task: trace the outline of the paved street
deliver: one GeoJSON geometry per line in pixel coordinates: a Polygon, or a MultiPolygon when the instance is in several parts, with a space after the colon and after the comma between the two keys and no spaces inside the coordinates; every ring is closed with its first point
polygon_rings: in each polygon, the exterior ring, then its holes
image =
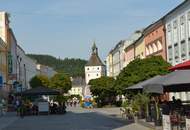
{"type": "Polygon", "coordinates": [[[0,126],[4,126],[0,128],[0,130],[150,130],[142,126],[135,124],[128,124],[127,126],[127,122],[117,119],[105,114],[104,115],[102,110],[100,114],[98,111],[100,110],[87,110],[80,108],[69,108],[68,113],[64,115],[60,115],[40,116],[36,116],[26,117],[23,119],[17,118],[13,116],[6,117],[0,118],[0,126]],[[2,123],[7,123],[7,125],[3,125],[2,123]],[[6,122],[1,120],[5,120],[6,118],[6,122]]]}

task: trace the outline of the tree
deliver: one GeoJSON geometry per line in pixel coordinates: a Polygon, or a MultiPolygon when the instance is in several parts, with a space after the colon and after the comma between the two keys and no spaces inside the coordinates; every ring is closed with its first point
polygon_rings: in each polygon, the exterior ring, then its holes
{"type": "Polygon", "coordinates": [[[31,82],[29,82],[31,87],[33,88],[41,86],[44,87],[48,87],[49,85],[49,80],[47,76],[43,75],[37,75],[33,77],[30,81],[31,82]]]}
{"type": "Polygon", "coordinates": [[[84,75],[84,67],[87,62],[86,60],[80,59],[68,58],[62,59],[58,58],[48,55],[43,55],[31,54],[26,55],[34,59],[40,64],[46,65],[51,67],[58,72],[67,74],[72,77],[78,77],[76,76],[84,77],[85,73],[84,75]]]}
{"type": "Polygon", "coordinates": [[[161,56],[154,56],[149,58],[143,59],[136,59],[127,65],[121,72],[117,78],[115,84],[117,87],[116,86],[118,94],[122,94],[124,93],[126,88],[133,85],[137,83],[145,80],[155,76],[158,75],[163,75],[169,73],[169,71],[168,69],[171,65],[164,60],[163,59],[161,56]]]}
{"type": "Polygon", "coordinates": [[[63,93],[67,93],[71,88],[72,87],[70,77],[62,73],[58,73],[54,75],[50,80],[51,82],[50,83],[50,87],[57,89],[59,89],[63,95],[63,93]]]}
{"type": "Polygon", "coordinates": [[[114,82],[115,82],[114,78],[110,77],[103,76],[103,77],[96,79],[90,80],[89,85],[91,85],[90,89],[93,95],[94,96],[99,97],[97,98],[103,102],[106,102],[111,103],[113,100],[114,97],[115,99],[116,93],[114,86],[114,82]]]}

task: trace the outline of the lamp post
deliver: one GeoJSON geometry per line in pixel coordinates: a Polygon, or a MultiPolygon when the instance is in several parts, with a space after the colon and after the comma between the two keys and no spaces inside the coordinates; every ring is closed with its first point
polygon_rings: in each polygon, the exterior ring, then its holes
{"type": "Polygon", "coordinates": [[[27,88],[26,75],[26,65],[24,63],[24,74],[25,84],[25,88],[27,88]]]}
{"type": "MultiPolygon", "coordinates": [[[[21,83],[21,64],[22,58],[19,56],[17,56],[18,68],[19,68],[18,73],[18,77],[20,77],[16,80],[19,80],[19,86],[21,83]]],[[[22,85],[21,87],[21,94],[22,92],[22,85]]]]}

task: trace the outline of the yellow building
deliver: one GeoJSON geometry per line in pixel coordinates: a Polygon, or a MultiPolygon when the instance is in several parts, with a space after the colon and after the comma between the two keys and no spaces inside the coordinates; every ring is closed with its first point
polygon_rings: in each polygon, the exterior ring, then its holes
{"type": "Polygon", "coordinates": [[[106,74],[108,76],[113,77],[113,57],[112,52],[111,50],[106,59],[106,69],[107,67],[106,74]]]}
{"type": "Polygon", "coordinates": [[[9,86],[7,85],[8,83],[8,59],[9,43],[10,45],[9,38],[9,23],[8,14],[5,12],[0,12],[0,87],[4,88],[0,90],[4,90],[8,92],[9,90],[9,86]]]}
{"type": "Polygon", "coordinates": [[[135,48],[134,52],[135,50],[135,58],[140,58],[141,59],[145,58],[145,46],[144,37],[142,36],[137,40],[136,40],[134,44],[135,48]]]}

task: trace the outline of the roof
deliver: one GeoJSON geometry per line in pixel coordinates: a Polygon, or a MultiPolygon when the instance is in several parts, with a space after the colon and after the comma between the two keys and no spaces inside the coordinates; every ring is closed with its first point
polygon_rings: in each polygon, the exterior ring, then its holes
{"type": "Polygon", "coordinates": [[[160,78],[162,76],[159,75],[154,77],[141,82],[131,86],[125,89],[130,90],[139,90],[143,89],[143,86],[147,84],[148,84],[148,83],[160,78]]]}
{"type": "Polygon", "coordinates": [[[176,70],[189,69],[190,69],[190,60],[189,59],[188,61],[178,64],[175,66],[170,67],[169,70],[173,71],[176,70]]]}
{"type": "Polygon", "coordinates": [[[153,28],[156,28],[160,26],[161,24],[162,26],[163,21],[166,17],[170,15],[174,12],[180,8],[188,2],[190,2],[189,0],[184,0],[183,2],[176,7],[170,11],[165,15],[163,16],[159,19],[145,28],[144,33],[146,36],[148,32],[149,33],[153,28]]]}
{"type": "Polygon", "coordinates": [[[99,54],[93,53],[92,54],[88,62],[85,66],[104,66],[104,65],[100,59],[98,55],[99,54]]]}
{"type": "Polygon", "coordinates": [[[131,36],[126,39],[124,43],[125,47],[126,48],[130,46],[131,45],[142,36],[143,30],[142,28],[142,30],[138,30],[134,32],[131,36]]]}
{"type": "Polygon", "coordinates": [[[56,95],[60,94],[60,92],[56,90],[46,87],[40,87],[42,86],[34,88],[33,88],[25,91],[21,93],[24,95],[56,95]]]}
{"type": "Polygon", "coordinates": [[[173,72],[172,72],[164,76],[162,76],[162,77],[150,82],[149,83],[144,85],[143,88],[145,91],[155,93],[163,93],[164,91],[173,92],[187,91],[189,90],[190,92],[190,81],[188,77],[190,77],[190,70],[178,70],[173,72]]]}
{"type": "Polygon", "coordinates": [[[188,2],[190,2],[189,0],[184,0],[183,2],[176,7],[170,11],[164,16],[161,18],[161,19],[166,17],[173,13],[177,10],[183,6],[188,2]]]}

